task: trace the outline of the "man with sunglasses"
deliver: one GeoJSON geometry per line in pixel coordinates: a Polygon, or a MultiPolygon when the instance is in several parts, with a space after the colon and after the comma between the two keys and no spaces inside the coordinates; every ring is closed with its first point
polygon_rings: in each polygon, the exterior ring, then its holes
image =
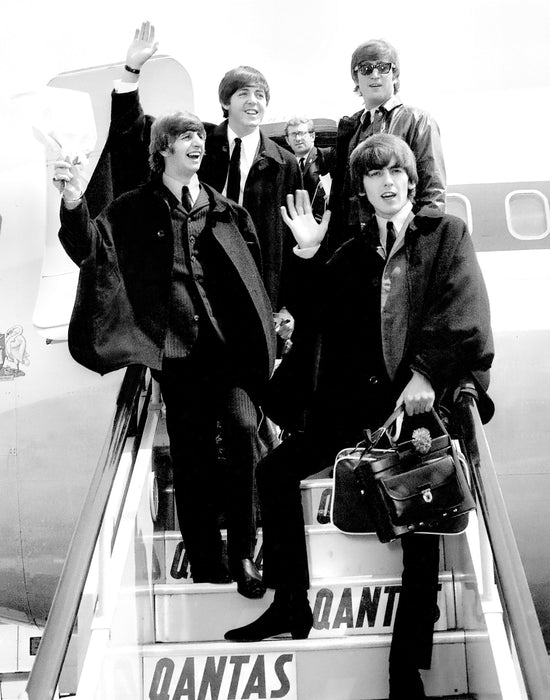
{"type": "Polygon", "coordinates": [[[329,207],[332,213],[327,240],[328,248],[333,251],[349,237],[346,233],[349,225],[355,225],[361,222],[361,214],[356,200],[351,198],[349,159],[354,148],[369,136],[378,133],[396,134],[405,140],[415,155],[418,177],[414,209],[418,211],[425,206],[436,207],[444,212],[446,181],[445,168],[438,125],[426,111],[403,103],[398,94],[400,83],[400,67],[398,53],[390,43],[384,40],[370,40],[356,47],[351,59],[351,75],[355,85],[355,91],[363,98],[364,108],[350,117],[343,117],[338,126],[335,160],[329,207]]]}

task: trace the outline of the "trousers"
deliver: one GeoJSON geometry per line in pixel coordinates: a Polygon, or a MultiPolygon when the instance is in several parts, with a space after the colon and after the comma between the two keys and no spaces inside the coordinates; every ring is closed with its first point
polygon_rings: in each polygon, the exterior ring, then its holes
{"type": "MultiPolygon", "coordinates": [[[[263,576],[266,587],[278,589],[308,589],[310,584],[300,485],[301,480],[328,465],[334,457],[327,458],[326,449],[303,433],[290,437],[260,462],[257,469],[258,492],[262,519],[263,543],[263,576]]],[[[437,616],[437,604],[439,561],[439,536],[410,534],[401,538],[403,553],[402,585],[395,618],[390,655],[390,665],[396,673],[400,667],[430,668],[434,622],[437,616]]]]}
{"type": "Polygon", "coordinates": [[[159,382],[166,409],[166,419],[173,470],[176,507],[182,536],[192,571],[205,571],[220,564],[222,556],[222,542],[218,521],[221,505],[226,514],[227,537],[227,551],[229,564],[253,557],[256,534],[256,510],[255,469],[260,453],[257,410],[246,389],[233,378],[223,358],[201,354],[193,355],[183,359],[164,359],[162,370],[154,376],[159,382]],[[220,430],[226,459],[221,462],[219,458],[218,437],[220,430]],[[228,473],[223,472],[224,463],[228,473]]]}

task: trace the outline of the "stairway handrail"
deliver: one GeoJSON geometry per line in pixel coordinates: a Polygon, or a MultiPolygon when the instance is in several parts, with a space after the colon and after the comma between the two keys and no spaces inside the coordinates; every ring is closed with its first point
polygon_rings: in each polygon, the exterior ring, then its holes
{"type": "Polygon", "coordinates": [[[460,395],[455,406],[456,424],[461,432],[461,442],[471,468],[471,476],[490,543],[496,571],[496,584],[500,594],[502,604],[512,635],[527,694],[530,700],[548,700],[550,696],[550,662],[513,531],[499,483],[491,453],[477,406],[474,392],[464,390],[460,395]]]}
{"type": "MultiPolygon", "coordinates": [[[[53,700],[56,690],[72,632],[107,505],[133,417],[138,406],[146,368],[138,365],[127,367],[119,392],[110,431],[105,442],[71,541],[36,657],[27,684],[25,697],[29,700],[53,700]]],[[[149,391],[141,413],[146,414],[149,400],[149,391]]],[[[135,439],[138,444],[142,433],[138,432],[135,439]]],[[[143,421],[139,421],[139,429],[143,431],[143,421]]],[[[138,449],[134,446],[134,458],[138,449]]]]}

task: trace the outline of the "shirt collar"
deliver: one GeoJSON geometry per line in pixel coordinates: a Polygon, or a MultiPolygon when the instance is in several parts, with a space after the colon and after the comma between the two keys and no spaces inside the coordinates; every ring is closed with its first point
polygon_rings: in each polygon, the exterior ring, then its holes
{"type": "MultiPolygon", "coordinates": [[[[257,127],[252,133],[241,138],[241,146],[246,158],[246,159],[251,164],[259,148],[260,138],[260,131],[257,127]]],[[[227,131],[228,141],[230,152],[232,151],[234,141],[237,135],[228,124],[227,131]]]]}
{"type": "Polygon", "coordinates": [[[371,122],[373,121],[377,110],[381,109],[384,111],[390,111],[400,104],[401,104],[400,98],[394,93],[384,104],[370,110],[366,108],[364,110],[360,117],[361,124],[363,123],[366,117],[367,113],[371,113],[371,122]]]}
{"type": "MultiPolygon", "coordinates": [[[[181,193],[184,183],[170,176],[163,172],[162,177],[163,183],[167,188],[177,199],[181,204],[181,193]]],[[[190,195],[194,204],[196,201],[200,191],[200,183],[197,174],[194,174],[188,184],[190,195]]]]}
{"type": "Polygon", "coordinates": [[[305,162],[307,162],[312,152],[313,148],[313,147],[304,155],[297,155],[295,154],[296,159],[298,163],[299,163],[303,158],[305,162]]]}

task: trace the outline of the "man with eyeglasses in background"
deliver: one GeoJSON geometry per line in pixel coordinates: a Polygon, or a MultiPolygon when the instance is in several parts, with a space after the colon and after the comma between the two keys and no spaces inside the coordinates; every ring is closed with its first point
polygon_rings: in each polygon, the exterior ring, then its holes
{"type": "Polygon", "coordinates": [[[334,152],[332,148],[322,148],[315,146],[315,132],[313,120],[306,117],[295,116],[288,121],[285,128],[286,141],[294,153],[301,172],[303,187],[308,192],[314,217],[319,223],[327,207],[330,190],[325,189],[327,183],[327,179],[322,180],[321,176],[329,176],[332,165],[334,152]]]}
{"type": "Polygon", "coordinates": [[[351,198],[349,159],[354,148],[368,137],[377,133],[388,133],[397,135],[405,140],[415,155],[418,177],[414,207],[415,212],[426,206],[433,206],[445,212],[446,175],[438,124],[426,111],[403,103],[398,94],[400,86],[400,68],[398,52],[390,43],[384,40],[370,40],[356,47],[351,59],[351,75],[355,85],[354,91],[363,97],[364,108],[350,117],[345,116],[339,121],[329,208],[332,212],[327,238],[328,249],[332,252],[349,237],[346,233],[349,225],[355,225],[363,220],[361,202],[356,198],[351,198]]]}

